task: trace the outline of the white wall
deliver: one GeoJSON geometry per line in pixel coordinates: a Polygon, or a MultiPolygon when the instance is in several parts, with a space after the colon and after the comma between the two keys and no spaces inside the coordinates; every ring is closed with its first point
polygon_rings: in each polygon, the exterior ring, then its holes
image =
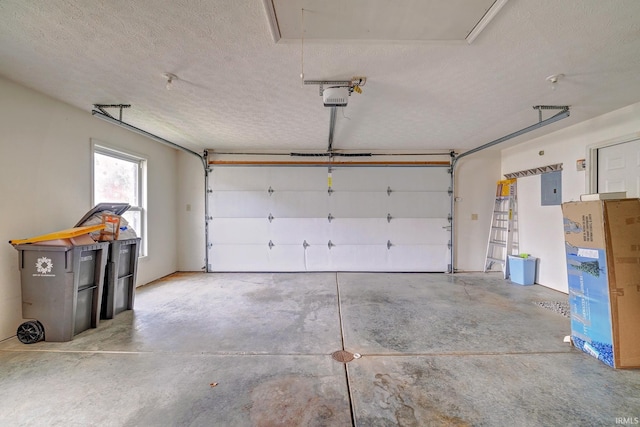
{"type": "Polygon", "coordinates": [[[21,290],[18,266],[18,252],[7,243],[11,239],[25,238],[71,227],[91,208],[91,138],[144,155],[148,158],[148,256],[139,263],[138,284],[141,285],[177,270],[176,235],[177,154],[175,150],[92,117],[87,106],[87,111],[80,110],[4,79],[0,79],[0,243],[0,278],[0,340],[15,335],[16,328],[21,322],[21,290]]]}
{"type": "Polygon", "coordinates": [[[483,271],[484,267],[490,226],[494,205],[497,181],[501,179],[500,170],[500,152],[495,150],[485,150],[470,155],[461,159],[456,168],[456,192],[457,200],[455,205],[456,213],[456,271],[483,271]],[[477,220],[472,219],[473,214],[477,214],[477,220]]]}
{"type": "MultiPolygon", "coordinates": [[[[562,202],[579,200],[580,195],[589,192],[588,179],[591,165],[587,161],[587,171],[576,171],[576,160],[588,158],[588,147],[633,134],[640,134],[640,103],[638,103],[509,148],[502,151],[502,174],[557,163],[563,163],[562,179],[562,202]],[[544,151],[544,155],[539,155],[540,150],[544,151]]],[[[561,206],[540,206],[540,175],[518,179],[518,209],[520,233],[520,251],[528,253],[539,258],[538,283],[563,292],[568,292],[565,261],[564,236],[561,206]]]]}
{"type": "Polygon", "coordinates": [[[205,213],[204,168],[201,161],[191,154],[184,152],[179,152],[178,157],[178,216],[178,237],[177,241],[178,251],[178,271],[202,271],[205,266],[205,213]]]}

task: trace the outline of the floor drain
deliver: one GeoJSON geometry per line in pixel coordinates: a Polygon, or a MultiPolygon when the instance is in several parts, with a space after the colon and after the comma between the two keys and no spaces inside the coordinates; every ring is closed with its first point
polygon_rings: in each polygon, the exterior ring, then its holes
{"type": "Polygon", "coordinates": [[[346,363],[351,361],[354,360],[354,354],[344,350],[340,350],[335,352],[331,355],[333,359],[337,361],[342,363],[346,363]]]}

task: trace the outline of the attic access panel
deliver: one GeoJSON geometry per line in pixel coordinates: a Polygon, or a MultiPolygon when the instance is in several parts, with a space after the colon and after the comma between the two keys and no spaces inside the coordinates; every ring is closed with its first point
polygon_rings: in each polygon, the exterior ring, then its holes
{"type": "Polygon", "coordinates": [[[416,41],[442,42],[447,41],[466,41],[470,44],[498,12],[507,0],[396,0],[392,2],[384,0],[264,0],[275,41],[283,40],[300,40],[304,24],[304,40],[416,41]],[[301,13],[304,7],[304,21],[301,13]]]}

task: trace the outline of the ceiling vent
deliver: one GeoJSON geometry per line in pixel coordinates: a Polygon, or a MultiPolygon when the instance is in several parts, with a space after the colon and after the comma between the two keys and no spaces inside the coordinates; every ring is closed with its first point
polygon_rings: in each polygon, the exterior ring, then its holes
{"type": "Polygon", "coordinates": [[[323,90],[323,101],[325,107],[344,107],[348,104],[349,91],[349,87],[328,87],[323,90]]]}

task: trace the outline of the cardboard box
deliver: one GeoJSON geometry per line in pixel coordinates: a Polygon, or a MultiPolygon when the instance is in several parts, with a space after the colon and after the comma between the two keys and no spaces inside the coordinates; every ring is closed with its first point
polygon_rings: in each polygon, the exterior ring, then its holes
{"type": "Polygon", "coordinates": [[[564,222],[572,340],[575,346],[615,368],[640,368],[640,199],[622,199],[564,203],[562,207],[564,222]]]}

